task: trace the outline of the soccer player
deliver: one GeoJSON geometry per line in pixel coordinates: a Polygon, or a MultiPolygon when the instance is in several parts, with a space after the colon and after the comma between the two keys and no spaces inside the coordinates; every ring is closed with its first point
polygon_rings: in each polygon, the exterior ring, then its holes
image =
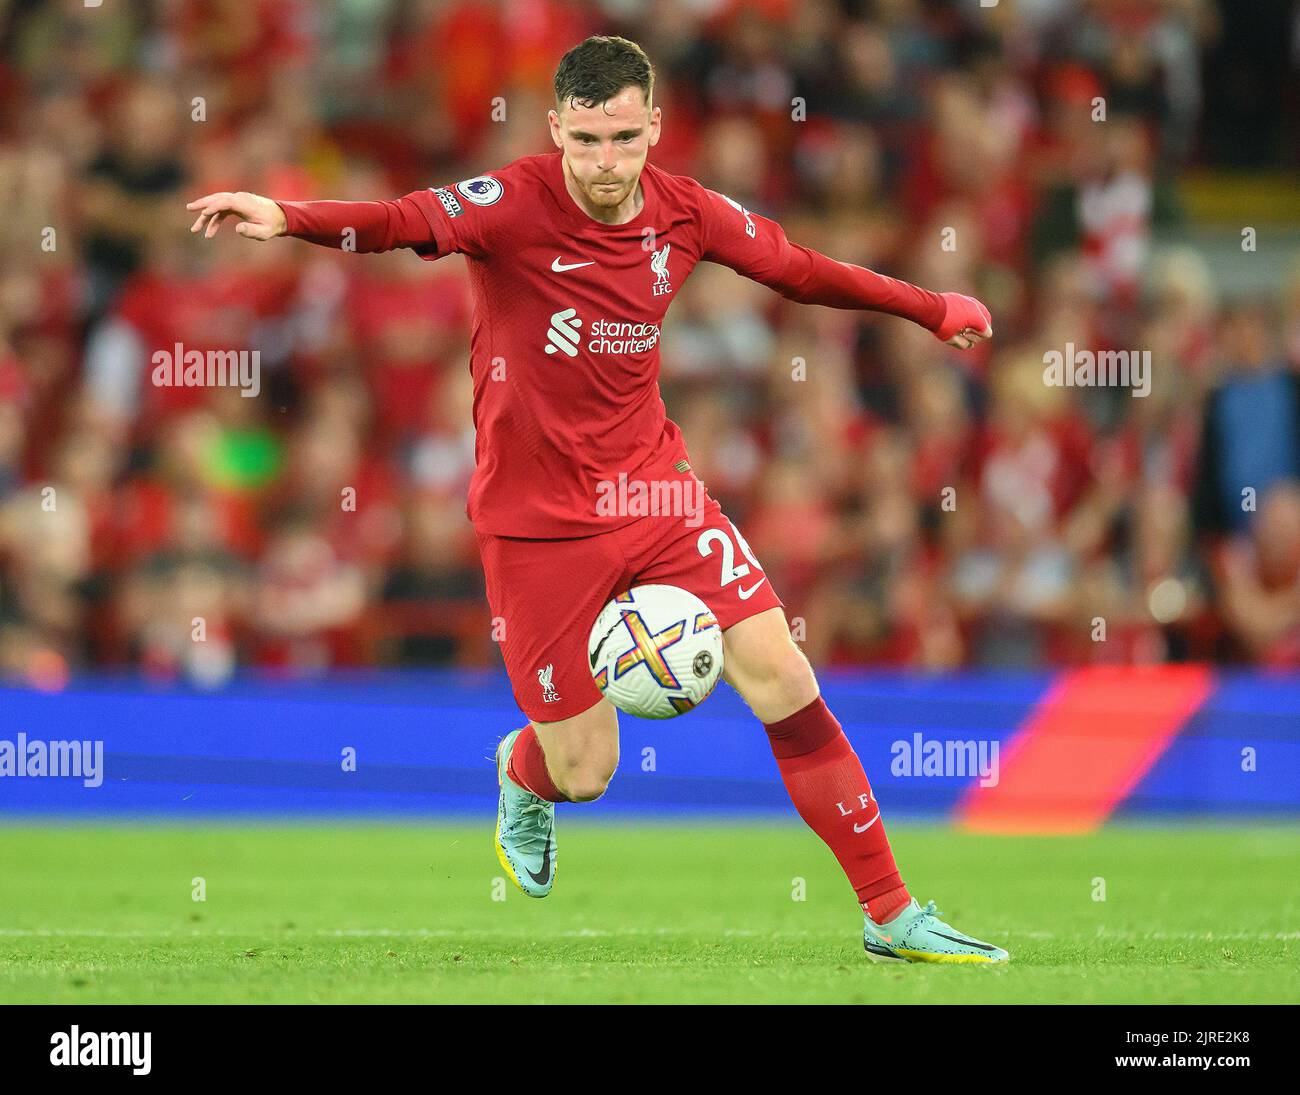
{"type": "Polygon", "coordinates": [[[646,162],[661,133],[661,109],[653,104],[654,71],[642,48],[620,37],[591,37],[565,54],[557,69],[548,127],[557,152],[521,158],[493,173],[383,201],[279,201],[248,193],[212,193],[188,204],[198,215],[192,229],[210,239],[228,219],[238,234],[263,242],[283,235],[368,253],[407,247],[428,261],[459,251],[468,259],[474,302],[471,348],[477,459],[466,506],[478,538],[491,613],[504,621],[503,656],[517,702],[530,723],[504,737],[496,752],[500,793],[496,845],[501,864],[526,895],[548,895],[556,874],[555,803],[589,803],[602,795],[619,761],[617,712],[593,682],[585,647],[593,620],[610,598],[635,584],[662,583],[689,589],[710,606],[723,632],[724,675],[762,722],[794,808],[836,855],[865,915],[864,946],[872,960],[1002,963],[1007,951],[963,934],[910,896],[896,865],[867,776],[788,629],[782,603],[742,536],[694,476],[678,427],[666,417],[658,386],[660,326],[673,297],[699,261],[718,262],[798,302],[890,313],[924,326],[943,342],[965,350],[993,333],[988,309],[969,296],[931,291],[832,259],[788,240],[780,225],[685,177],[671,175],[646,162]],[[627,482],[677,486],[674,498],[702,497],[700,512],[650,516],[607,513],[597,501],[623,473],[627,482]]]}

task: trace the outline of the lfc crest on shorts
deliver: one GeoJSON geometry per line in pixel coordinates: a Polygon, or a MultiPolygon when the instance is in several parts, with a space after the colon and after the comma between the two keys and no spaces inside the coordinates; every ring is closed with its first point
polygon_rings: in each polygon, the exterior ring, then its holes
{"type": "Polygon", "coordinates": [[[537,671],[538,679],[543,691],[542,702],[557,702],[561,698],[556,691],[552,682],[554,668],[552,663],[537,671]]]}

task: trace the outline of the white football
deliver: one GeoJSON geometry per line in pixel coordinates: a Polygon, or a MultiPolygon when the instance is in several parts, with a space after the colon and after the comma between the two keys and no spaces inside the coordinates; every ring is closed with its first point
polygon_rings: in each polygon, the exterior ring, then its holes
{"type": "Polygon", "coordinates": [[[595,684],[618,709],[635,716],[654,719],[672,718],[691,710],[711,694],[721,675],[723,663],[722,633],[712,612],[696,595],[673,585],[651,584],[634,587],[611,600],[597,617],[589,637],[589,661],[595,684]]]}

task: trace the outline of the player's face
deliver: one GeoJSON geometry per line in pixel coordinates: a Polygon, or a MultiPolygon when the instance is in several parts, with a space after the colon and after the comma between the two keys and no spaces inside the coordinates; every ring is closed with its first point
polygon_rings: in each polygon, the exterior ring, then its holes
{"type": "Polygon", "coordinates": [[[571,175],[589,202],[596,207],[617,207],[633,194],[650,148],[659,140],[661,108],[648,106],[639,87],[629,86],[607,101],[587,108],[572,101],[549,113],[550,128],[555,145],[562,150],[571,175]]]}

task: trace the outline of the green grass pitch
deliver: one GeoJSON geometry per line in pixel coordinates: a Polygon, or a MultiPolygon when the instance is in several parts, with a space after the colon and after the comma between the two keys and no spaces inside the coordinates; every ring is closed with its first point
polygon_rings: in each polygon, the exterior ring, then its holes
{"type": "Polygon", "coordinates": [[[955,926],[1008,947],[1013,962],[1002,968],[870,964],[861,950],[861,916],[837,865],[814,835],[794,825],[583,823],[572,809],[560,813],[556,891],[541,902],[504,887],[492,847],[492,818],[481,823],[175,827],[119,826],[0,827],[0,1002],[1275,1002],[1300,1000],[1300,831],[1278,827],[1173,828],[1113,826],[1086,838],[1013,838],[966,835],[945,826],[896,823],[889,830],[905,878],[921,902],[933,897],[955,926]],[[206,900],[192,900],[196,877],[203,879],[206,900]]]}

